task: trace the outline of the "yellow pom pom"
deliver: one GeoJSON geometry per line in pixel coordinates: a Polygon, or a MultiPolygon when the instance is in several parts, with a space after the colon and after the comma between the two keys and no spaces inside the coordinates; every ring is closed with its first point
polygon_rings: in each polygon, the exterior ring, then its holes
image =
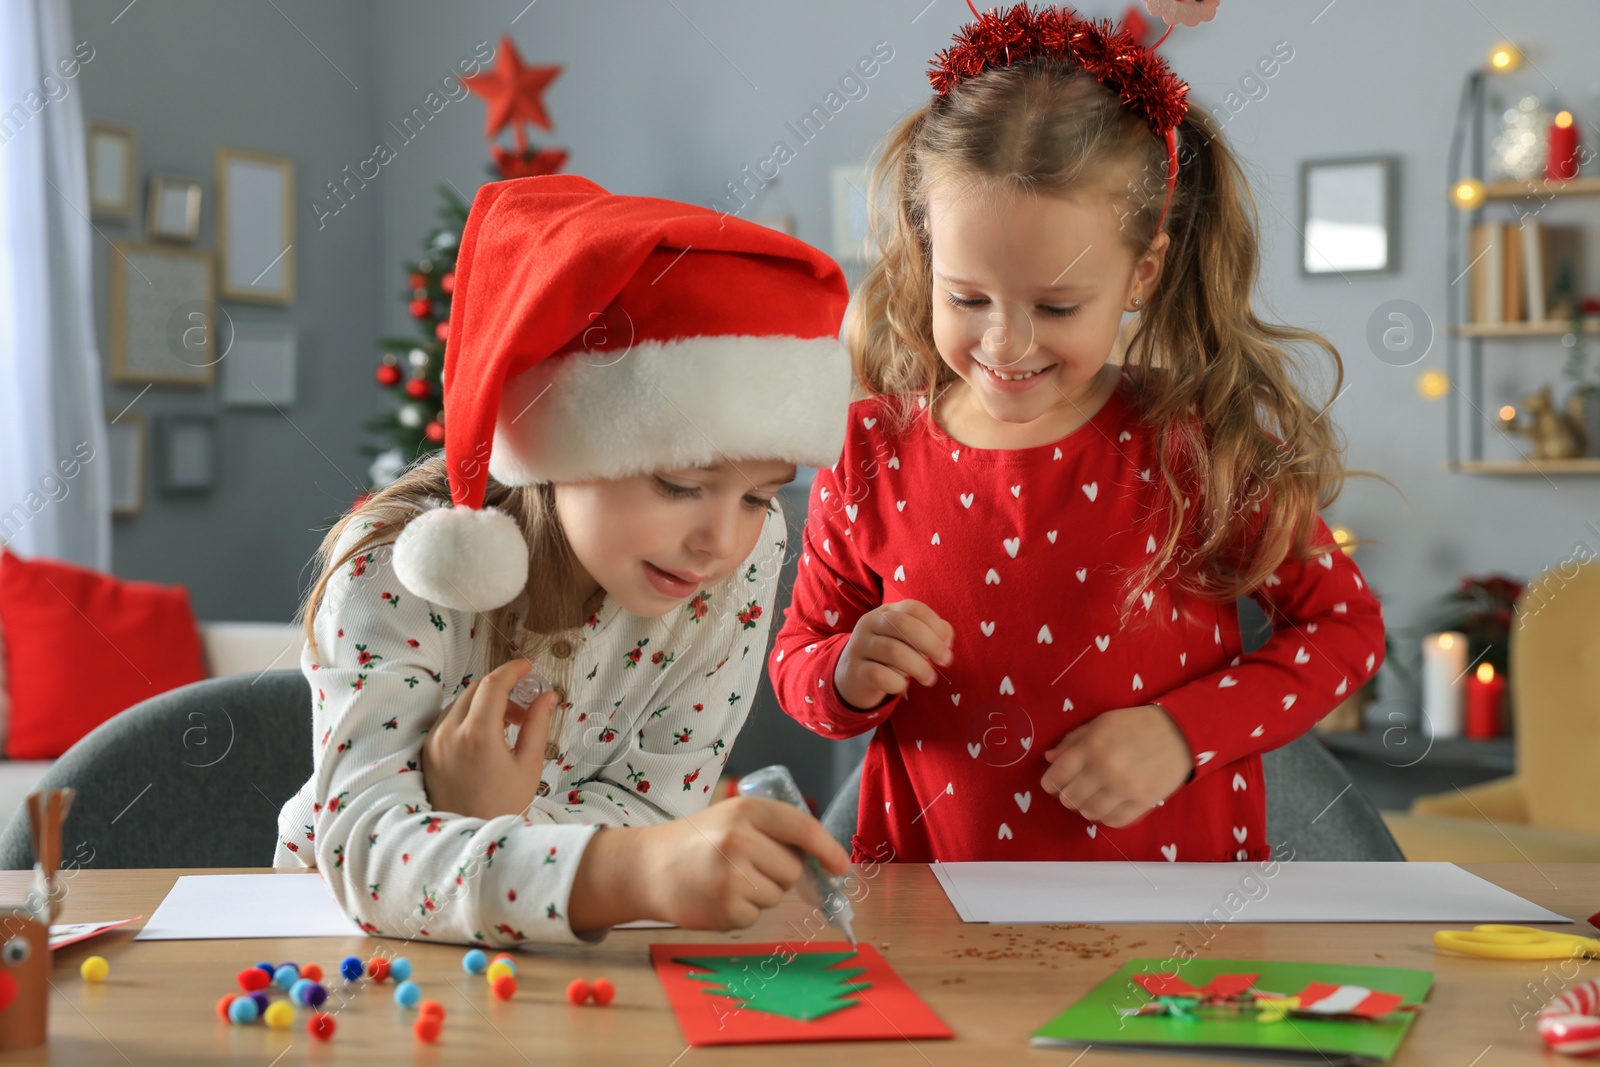
{"type": "Polygon", "coordinates": [[[276,1001],[269,1005],[264,1014],[264,1020],[270,1028],[279,1029],[286,1029],[293,1025],[295,1017],[294,1008],[286,1001],[276,1001]]]}
{"type": "Polygon", "coordinates": [[[99,982],[104,980],[109,972],[109,962],[101,956],[91,956],[83,961],[80,967],[80,973],[83,979],[90,982],[99,982]]]}
{"type": "Polygon", "coordinates": [[[515,971],[513,967],[503,962],[496,962],[487,969],[486,975],[488,982],[492,984],[499,976],[503,975],[515,977],[515,971]]]}

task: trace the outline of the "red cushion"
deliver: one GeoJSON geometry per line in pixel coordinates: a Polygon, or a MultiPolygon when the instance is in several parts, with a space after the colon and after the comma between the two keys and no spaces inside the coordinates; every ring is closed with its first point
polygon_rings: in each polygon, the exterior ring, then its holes
{"type": "Polygon", "coordinates": [[[5,634],[4,656],[11,706],[5,753],[11,759],[54,759],[106,719],[148,698],[206,677],[202,646],[185,588],[122,580],[58,561],[22,558],[0,549],[0,628],[5,634]]]}

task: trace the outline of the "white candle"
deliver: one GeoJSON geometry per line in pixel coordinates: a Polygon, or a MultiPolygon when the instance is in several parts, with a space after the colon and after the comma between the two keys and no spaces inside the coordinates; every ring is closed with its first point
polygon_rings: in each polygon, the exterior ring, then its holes
{"type": "Polygon", "coordinates": [[[1454,737],[1460,735],[1463,716],[1467,659],[1467,638],[1458,631],[1426,635],[1422,648],[1422,673],[1423,715],[1432,737],[1454,737]]]}

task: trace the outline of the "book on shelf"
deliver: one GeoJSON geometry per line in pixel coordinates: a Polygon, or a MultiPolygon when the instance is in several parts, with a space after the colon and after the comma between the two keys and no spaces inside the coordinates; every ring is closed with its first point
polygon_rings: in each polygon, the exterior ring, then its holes
{"type": "Polygon", "coordinates": [[[1566,272],[1569,293],[1582,291],[1578,276],[1582,263],[1581,230],[1578,226],[1551,225],[1533,217],[1511,222],[1493,221],[1475,224],[1469,232],[1468,318],[1473,325],[1493,325],[1524,322],[1544,322],[1563,315],[1557,304],[1557,288],[1566,272]]]}

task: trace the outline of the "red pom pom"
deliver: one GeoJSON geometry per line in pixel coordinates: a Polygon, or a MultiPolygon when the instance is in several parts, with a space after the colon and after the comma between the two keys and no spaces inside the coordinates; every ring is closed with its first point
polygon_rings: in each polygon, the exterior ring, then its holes
{"type": "Polygon", "coordinates": [[[608,979],[602,977],[596,979],[592,988],[595,1001],[598,1005],[603,1006],[609,1005],[613,1000],[615,995],[615,989],[613,985],[608,979]]]}
{"type": "Polygon", "coordinates": [[[501,974],[492,984],[492,990],[495,997],[502,1000],[508,1000],[517,992],[517,982],[513,976],[501,974]]]}
{"type": "Polygon", "coordinates": [[[381,386],[391,387],[398,383],[403,376],[398,366],[384,364],[378,367],[375,374],[376,379],[381,386]]]}
{"type": "Polygon", "coordinates": [[[415,299],[410,301],[408,307],[411,314],[416,318],[426,318],[431,314],[432,308],[431,301],[424,299],[415,299]]]}
{"type": "Polygon", "coordinates": [[[433,1000],[422,1000],[419,1005],[418,1010],[419,1018],[426,1018],[430,1017],[437,1018],[441,1023],[445,1020],[446,1014],[445,1008],[440,1002],[433,1000]]]}
{"type": "Polygon", "coordinates": [[[451,271],[444,274],[441,279],[440,284],[442,291],[447,294],[453,293],[454,285],[454,273],[451,271]]]}
{"type": "Polygon", "coordinates": [[[319,965],[312,963],[308,963],[300,970],[300,977],[316,982],[320,982],[323,976],[323,972],[319,965]]]}
{"type": "Polygon", "coordinates": [[[388,978],[390,969],[389,960],[383,957],[373,957],[368,963],[368,976],[377,982],[383,982],[388,978]]]}
{"type": "Polygon", "coordinates": [[[307,1021],[306,1029],[316,1040],[327,1041],[333,1037],[336,1029],[336,1021],[331,1014],[320,1012],[312,1014],[307,1021]]]}
{"type": "Polygon", "coordinates": [[[574,978],[566,988],[566,998],[571,1004],[580,1005],[591,997],[592,990],[588,983],[581,978],[574,978]]]}
{"type": "Polygon", "coordinates": [[[238,984],[246,993],[258,991],[270,984],[271,978],[263,971],[256,967],[251,967],[239,972],[237,977],[238,984]]]}
{"type": "Polygon", "coordinates": [[[231,1004],[238,996],[234,994],[226,994],[217,1002],[216,1012],[220,1019],[225,1022],[232,1022],[228,1011],[231,1004]]]}
{"type": "Polygon", "coordinates": [[[444,440],[445,434],[444,426],[436,420],[432,420],[424,427],[424,435],[430,441],[441,444],[444,440]]]}
{"type": "Polygon", "coordinates": [[[430,1044],[436,1042],[441,1032],[441,1022],[439,1018],[434,1016],[420,1016],[413,1025],[413,1033],[418,1040],[430,1044]]]}
{"type": "Polygon", "coordinates": [[[449,323],[447,319],[436,324],[435,331],[437,339],[444,341],[448,341],[449,331],[449,323]]]}
{"type": "Polygon", "coordinates": [[[420,400],[428,397],[431,392],[430,383],[424,378],[411,378],[406,383],[404,392],[411,398],[420,400]]]}

